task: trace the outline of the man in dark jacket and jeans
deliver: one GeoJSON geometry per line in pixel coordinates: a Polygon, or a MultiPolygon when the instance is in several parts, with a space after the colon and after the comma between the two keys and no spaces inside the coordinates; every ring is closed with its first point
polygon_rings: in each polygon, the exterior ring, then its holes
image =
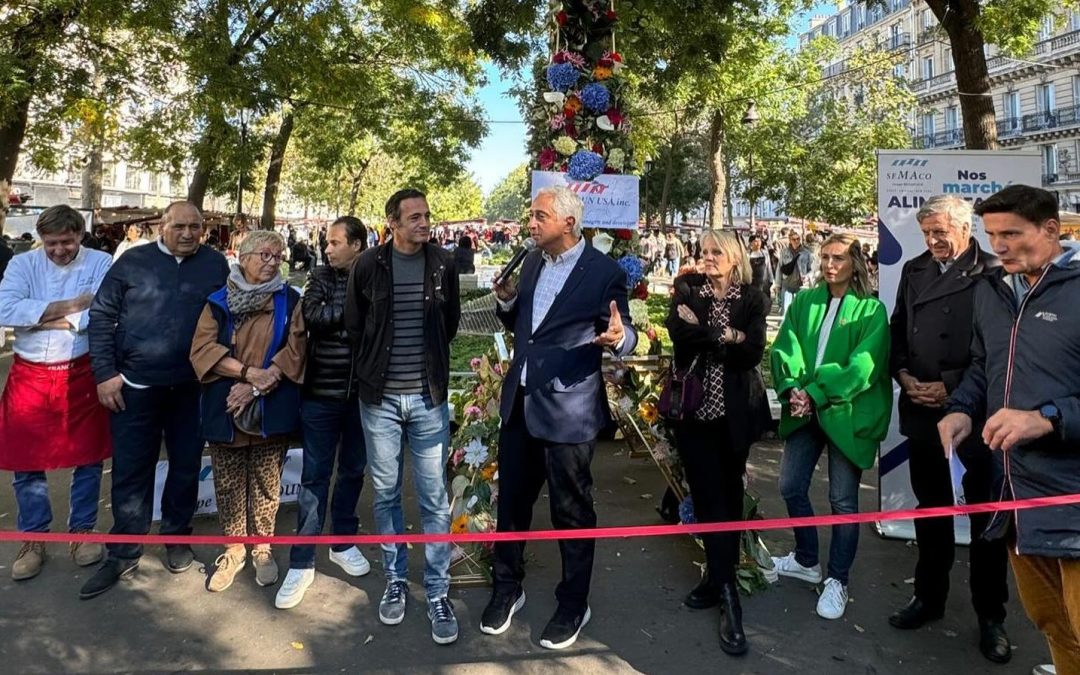
{"type": "MultiPolygon", "coordinates": [[[[353,356],[344,318],[349,275],[358,257],[367,245],[367,230],[358,218],[344,215],[328,228],[326,252],[329,264],[315,267],[309,276],[302,299],[302,310],[309,333],[306,371],[302,393],[301,412],[304,448],[297,530],[299,537],[322,534],[330,493],[330,484],[337,454],[337,472],[331,506],[331,530],[333,535],[356,535],[359,525],[356,511],[363,483],[366,455],[358,402],[358,387],[353,356]]],[[[280,610],[298,606],[314,579],[315,549],[314,545],[296,545],[291,548],[289,570],[274,602],[280,610]]],[[[361,576],[370,572],[370,564],[355,545],[334,545],[328,557],[350,576],[361,576]]]]}
{"type": "MultiPolygon", "coordinates": [[[[204,442],[200,432],[200,388],[189,360],[194,328],[210,294],[225,285],[229,268],[223,255],[201,244],[203,216],[191,202],[174,202],[164,210],[158,243],[131,249],[109,269],[89,311],[90,356],[100,402],[110,410],[113,442],[112,503],[114,523],[111,534],[148,534],[152,519],[155,473],[163,436],[169,463],[161,504],[161,534],[189,534],[198,496],[198,481],[204,442]]],[[[83,587],[79,596],[85,600],[105,592],[137,567],[143,548],[135,544],[109,544],[107,559],[83,587]]],[[[165,565],[173,574],[187,570],[194,560],[189,545],[167,546],[165,565]]]]}
{"type": "MultiPolygon", "coordinates": [[[[936,423],[945,415],[942,407],[949,393],[956,389],[970,360],[970,350],[974,289],[979,279],[998,266],[997,259],[983,250],[971,235],[972,207],[968,201],[953,195],[939,195],[927,200],[916,216],[928,250],[906,263],[901,274],[896,303],[890,324],[892,341],[890,372],[902,387],[899,402],[900,430],[908,438],[910,482],[920,508],[952,506],[954,499],[949,463],[940,441],[936,423]]],[[[1011,647],[1003,625],[1008,594],[1008,558],[1004,540],[988,541],[979,537],[989,520],[989,514],[971,514],[970,590],[980,629],[980,650],[988,660],[1004,664],[1011,658],[1011,647]]],[[[951,517],[915,519],[918,560],[915,570],[914,595],[906,605],[888,618],[892,627],[913,630],[944,615],[955,551],[954,521],[951,517]]],[[[993,461],[990,451],[975,434],[955,450],[966,469],[963,482],[967,504],[993,501],[993,461]]]]}
{"type": "MultiPolygon", "coordinates": [[[[942,447],[959,447],[972,432],[974,420],[987,416],[981,436],[997,457],[1004,477],[999,500],[1080,494],[1080,327],[1080,314],[1075,310],[1080,293],[1080,247],[1062,247],[1057,200],[1053,193],[1023,185],[1010,185],[975,207],[1002,267],[979,282],[975,292],[972,362],[946,404],[947,414],[938,425],[942,447]]],[[[1080,504],[995,513],[983,536],[991,538],[1006,536],[1019,595],[1029,617],[1047,637],[1058,673],[1080,673],[1080,504]]]]}
{"type": "MultiPolygon", "coordinates": [[[[424,193],[412,189],[396,192],[386,204],[386,216],[393,233],[389,242],[361,254],[349,281],[345,319],[354,347],[360,391],[360,408],[373,489],[376,530],[382,535],[405,532],[401,501],[403,437],[407,436],[424,533],[449,533],[450,517],[445,471],[449,444],[449,414],[447,400],[449,373],[449,344],[457,332],[460,316],[458,278],[452,254],[430,243],[431,216],[424,193]]],[[[434,642],[450,644],[458,637],[457,621],[447,595],[449,587],[450,544],[426,544],[424,581],[434,642]]],[[[408,594],[406,545],[383,545],[383,554],[387,585],[378,609],[382,623],[395,626],[403,621],[408,594]]]]}

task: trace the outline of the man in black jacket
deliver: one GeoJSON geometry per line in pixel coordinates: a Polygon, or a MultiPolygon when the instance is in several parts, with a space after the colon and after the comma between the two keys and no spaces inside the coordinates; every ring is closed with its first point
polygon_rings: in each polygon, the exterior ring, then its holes
{"type": "MultiPolygon", "coordinates": [[[[326,252],[329,264],[313,268],[306,285],[302,300],[303,315],[309,332],[307,362],[301,404],[304,449],[299,504],[297,535],[302,536],[321,535],[326,514],[336,454],[338,459],[331,508],[331,530],[334,535],[356,535],[359,525],[356,511],[363,483],[366,456],[358,402],[358,390],[353,356],[344,318],[349,275],[356,260],[367,244],[366,228],[357,217],[343,216],[328,228],[326,252]]],[[[291,548],[289,570],[274,603],[280,609],[296,608],[314,579],[315,545],[296,545],[291,548]]],[[[336,545],[331,547],[329,558],[351,576],[361,576],[370,572],[370,564],[355,545],[336,545]]]]}
{"type": "MultiPolygon", "coordinates": [[[[113,534],[147,534],[151,527],[155,473],[163,436],[169,462],[161,503],[161,534],[191,534],[190,522],[196,508],[203,442],[198,422],[200,389],[189,359],[193,333],[208,296],[225,285],[229,268],[223,255],[201,244],[203,216],[191,202],[174,202],[164,210],[158,243],[129,250],[109,269],[89,311],[90,356],[100,402],[111,411],[113,446],[112,485],[113,534]]],[[[86,599],[102,594],[135,570],[142,553],[141,545],[109,543],[107,559],[83,587],[79,597],[86,599]]],[[[189,545],[167,546],[165,565],[173,574],[187,570],[194,560],[189,545]]]]}
{"type": "MultiPolygon", "coordinates": [[[[901,432],[908,438],[910,480],[920,508],[952,506],[954,499],[949,463],[937,430],[947,395],[956,389],[971,358],[970,349],[974,289],[978,280],[999,264],[994,256],[982,250],[971,234],[972,206],[957,196],[943,195],[929,198],[916,215],[928,249],[903,267],[891,324],[891,374],[901,386],[899,406],[901,432]]],[[[989,514],[971,514],[970,583],[972,602],[980,625],[980,648],[986,659],[1004,664],[1011,657],[1011,647],[1003,626],[1007,596],[1007,552],[1003,541],[988,541],[980,537],[989,519],[989,514]]],[[[943,616],[955,554],[953,518],[915,519],[918,558],[913,596],[907,605],[888,618],[891,625],[901,629],[916,629],[943,616]]],[[[954,450],[966,468],[963,484],[967,504],[993,501],[992,458],[989,450],[976,435],[954,450]]]]}
{"type": "MultiPolygon", "coordinates": [[[[457,332],[460,316],[458,277],[452,255],[431,242],[431,216],[425,195],[415,189],[396,192],[386,204],[386,216],[392,230],[391,241],[362,253],[350,276],[344,321],[353,344],[359,384],[360,407],[374,496],[375,526],[380,534],[404,533],[401,490],[403,435],[407,434],[423,533],[449,533],[450,517],[445,471],[449,442],[448,382],[449,378],[449,344],[457,332]]],[[[426,544],[424,576],[433,641],[444,645],[456,641],[459,627],[448,597],[450,544],[426,544]]],[[[382,623],[395,626],[403,621],[408,594],[405,544],[382,546],[387,585],[378,609],[382,623]]]]}
{"type": "MultiPolygon", "coordinates": [[[[974,335],[971,365],[945,405],[947,413],[938,426],[943,445],[959,445],[975,431],[973,421],[986,416],[981,436],[993,452],[1005,480],[997,499],[1006,500],[1080,494],[1080,337],[1080,315],[1075,311],[1080,293],[1080,247],[1061,243],[1057,195],[1042,189],[1014,183],[974,207],[1003,266],[978,284],[974,299],[974,335]]],[[[990,538],[1006,537],[1019,597],[1029,617],[1047,637],[1057,673],[1080,673],[1080,504],[996,512],[983,535],[990,538]]]]}

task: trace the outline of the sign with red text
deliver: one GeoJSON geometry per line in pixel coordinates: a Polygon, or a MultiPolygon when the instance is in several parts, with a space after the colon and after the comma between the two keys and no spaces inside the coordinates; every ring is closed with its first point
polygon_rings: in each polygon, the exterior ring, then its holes
{"type": "Polygon", "coordinates": [[[586,228],[621,229],[637,229],[639,215],[639,180],[638,176],[615,174],[602,174],[590,181],[575,181],[565,173],[534,171],[532,175],[532,186],[531,195],[534,199],[541,188],[557,185],[563,185],[575,192],[584,202],[584,210],[582,226],[586,228]]]}

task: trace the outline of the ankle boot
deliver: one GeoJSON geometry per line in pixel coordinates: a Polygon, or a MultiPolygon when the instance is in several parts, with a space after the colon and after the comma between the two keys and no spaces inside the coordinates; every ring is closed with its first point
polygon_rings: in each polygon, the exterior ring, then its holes
{"type": "Polygon", "coordinates": [[[746,653],[748,649],[746,638],[742,624],[742,614],[738,591],[735,584],[731,582],[727,582],[720,585],[721,616],[720,620],[719,639],[721,650],[730,655],[741,655],[746,653]]]}
{"type": "Polygon", "coordinates": [[[712,583],[707,570],[703,572],[701,580],[697,586],[688,593],[683,602],[688,607],[695,609],[704,609],[716,606],[720,601],[719,591],[716,585],[712,583]]]}

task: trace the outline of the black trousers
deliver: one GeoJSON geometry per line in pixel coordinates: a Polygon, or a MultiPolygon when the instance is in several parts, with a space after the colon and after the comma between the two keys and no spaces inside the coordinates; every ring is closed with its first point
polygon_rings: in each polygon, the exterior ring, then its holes
{"type": "MultiPolygon", "coordinates": [[[[970,514],[972,541],[969,552],[972,603],[977,615],[988,620],[1003,621],[1006,615],[1005,604],[1008,599],[1008,557],[1005,539],[986,541],[981,535],[993,514],[970,514]]],[[[915,527],[919,556],[915,574],[915,596],[932,606],[943,606],[948,595],[950,570],[955,559],[954,523],[952,517],[915,519],[915,527]]],[[[954,500],[949,465],[939,440],[909,439],[911,484],[920,508],[951,506],[954,500]]],[[[989,449],[977,442],[968,442],[957,451],[966,469],[963,482],[966,501],[971,504],[989,502],[998,498],[993,492],[993,461],[989,449]]]]}
{"type": "MultiPolygon", "coordinates": [[[[499,488],[497,532],[530,530],[534,505],[545,482],[548,486],[551,520],[555,529],[580,529],[596,527],[590,466],[595,447],[595,440],[577,444],[557,443],[534,437],[527,430],[524,414],[524,396],[519,386],[509,419],[504,421],[500,434],[499,459],[499,488]]],[[[554,592],[560,606],[579,612],[584,611],[590,587],[595,545],[595,539],[559,541],[562,563],[562,579],[554,592]]],[[[514,593],[524,580],[524,542],[498,542],[494,547],[495,593],[514,593]]]]}
{"type": "MultiPolygon", "coordinates": [[[[180,385],[137,389],[124,385],[122,392],[126,407],[123,411],[110,415],[113,441],[112,484],[113,534],[148,534],[152,522],[155,476],[163,438],[169,462],[162,498],[160,534],[190,534],[192,518],[197,506],[199,474],[204,443],[199,426],[199,384],[193,382],[180,385]]],[[[108,544],[109,556],[121,559],[138,559],[142,553],[142,546],[133,544],[108,544]]]]}
{"type": "MultiPolygon", "coordinates": [[[[686,421],[676,425],[675,432],[678,450],[692,498],[695,517],[698,522],[725,522],[742,520],[744,503],[744,482],[747,454],[734,451],[728,446],[729,432],[726,418],[712,421],[686,421]]],[[[739,562],[741,532],[702,534],[709,580],[713,584],[734,583],[739,562]]]]}

